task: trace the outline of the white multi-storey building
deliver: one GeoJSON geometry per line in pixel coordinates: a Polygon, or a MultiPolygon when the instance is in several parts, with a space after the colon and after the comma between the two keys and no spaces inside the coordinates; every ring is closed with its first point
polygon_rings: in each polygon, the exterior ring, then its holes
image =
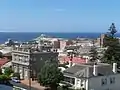
{"type": "Polygon", "coordinates": [[[65,82],[70,84],[73,88],[78,89],[84,88],[86,90],[120,90],[120,84],[119,86],[120,80],[120,74],[117,70],[117,65],[115,62],[112,67],[112,65],[102,63],[94,64],[90,63],[92,64],[79,65],[75,65],[71,67],[64,71],[65,80],[64,80],[65,82]]]}

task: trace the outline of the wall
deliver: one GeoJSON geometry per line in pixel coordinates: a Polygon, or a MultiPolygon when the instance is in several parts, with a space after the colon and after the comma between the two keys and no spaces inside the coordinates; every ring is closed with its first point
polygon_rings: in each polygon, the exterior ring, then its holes
{"type": "Polygon", "coordinates": [[[91,78],[89,80],[89,90],[120,90],[120,74],[114,74],[116,75],[103,76],[91,78]],[[106,78],[107,80],[107,84],[105,85],[101,85],[101,80],[103,79],[106,78]],[[115,77],[115,83],[114,84],[110,84],[110,79],[111,77],[115,77]]]}
{"type": "Polygon", "coordinates": [[[29,63],[30,55],[25,53],[15,52],[13,52],[12,55],[12,62],[15,63],[25,65],[27,65],[28,67],[29,63]]]}
{"type": "Polygon", "coordinates": [[[86,80],[84,79],[75,78],[75,89],[85,88],[86,86],[86,82],[85,84],[86,80]]]}
{"type": "Polygon", "coordinates": [[[16,63],[12,63],[12,67],[14,72],[20,73],[20,79],[29,79],[29,71],[28,67],[24,65],[20,65],[16,63]]]}
{"type": "Polygon", "coordinates": [[[64,49],[66,46],[66,41],[60,41],[60,49],[63,50],[64,50],[64,49]]]}

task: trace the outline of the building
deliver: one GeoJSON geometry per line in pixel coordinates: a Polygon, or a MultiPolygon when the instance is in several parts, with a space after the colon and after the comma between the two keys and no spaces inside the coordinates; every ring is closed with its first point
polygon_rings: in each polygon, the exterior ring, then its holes
{"type": "Polygon", "coordinates": [[[60,49],[63,50],[64,50],[67,44],[66,45],[66,40],[60,40],[60,49]]]}
{"type": "Polygon", "coordinates": [[[77,64],[69,68],[64,71],[65,80],[64,80],[65,82],[70,84],[73,88],[78,89],[84,88],[86,90],[120,90],[120,84],[119,86],[120,80],[120,74],[117,69],[117,64],[115,63],[114,62],[113,66],[109,64],[101,63],[94,64],[92,63],[87,63],[89,64],[84,64],[80,65],[79,63],[77,66],[77,64]]]}
{"type": "Polygon", "coordinates": [[[100,39],[100,46],[103,46],[105,34],[101,34],[100,39]]]}
{"type": "Polygon", "coordinates": [[[60,47],[60,40],[54,40],[53,43],[53,47],[57,49],[61,48],[60,47]]]}
{"type": "MultiPolygon", "coordinates": [[[[79,57],[74,57],[72,58],[72,62],[73,66],[75,64],[82,64],[87,63],[87,59],[86,59],[79,57]]],[[[61,56],[60,61],[58,61],[62,64],[67,63],[69,63],[70,59],[71,59],[70,56],[61,56]]]]}
{"type": "Polygon", "coordinates": [[[12,54],[12,65],[14,72],[16,72],[20,73],[20,78],[23,79],[28,79],[30,74],[29,72],[31,71],[31,78],[36,78],[38,74],[39,73],[41,68],[44,64],[46,61],[50,60],[57,61],[58,59],[58,54],[55,50],[53,51],[50,50],[50,47],[45,46],[35,47],[30,47],[26,45],[25,46],[13,47],[12,54]]]}
{"type": "Polygon", "coordinates": [[[13,87],[7,85],[1,84],[0,85],[0,90],[13,90],[13,87]]]}

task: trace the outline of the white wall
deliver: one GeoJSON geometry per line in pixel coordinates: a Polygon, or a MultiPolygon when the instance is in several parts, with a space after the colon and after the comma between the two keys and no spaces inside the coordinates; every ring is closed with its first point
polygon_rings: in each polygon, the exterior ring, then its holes
{"type": "Polygon", "coordinates": [[[91,78],[89,80],[89,90],[109,90],[107,89],[112,90],[120,90],[120,74],[114,74],[116,75],[103,76],[91,78]],[[104,78],[108,79],[107,80],[107,85],[103,85],[102,87],[101,82],[101,80],[104,78]],[[115,83],[114,84],[110,84],[110,77],[115,77],[115,83]]]}
{"type": "Polygon", "coordinates": [[[86,82],[85,84],[86,80],[84,79],[75,78],[75,86],[74,84],[75,88],[76,89],[85,88],[86,86],[86,82]],[[81,86],[82,85],[84,86],[81,86]]]}

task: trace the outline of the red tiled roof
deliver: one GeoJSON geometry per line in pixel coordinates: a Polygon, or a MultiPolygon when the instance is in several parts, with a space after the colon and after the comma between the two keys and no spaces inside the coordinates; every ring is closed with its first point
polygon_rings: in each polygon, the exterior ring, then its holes
{"type": "Polygon", "coordinates": [[[9,61],[7,58],[0,58],[0,67],[5,64],[9,61]]]}
{"type": "MultiPolygon", "coordinates": [[[[78,57],[73,57],[72,62],[75,63],[79,64],[86,63],[86,59],[78,57]]],[[[71,57],[65,56],[67,57],[63,57],[63,61],[65,62],[69,62],[70,58],[71,57]]]]}

